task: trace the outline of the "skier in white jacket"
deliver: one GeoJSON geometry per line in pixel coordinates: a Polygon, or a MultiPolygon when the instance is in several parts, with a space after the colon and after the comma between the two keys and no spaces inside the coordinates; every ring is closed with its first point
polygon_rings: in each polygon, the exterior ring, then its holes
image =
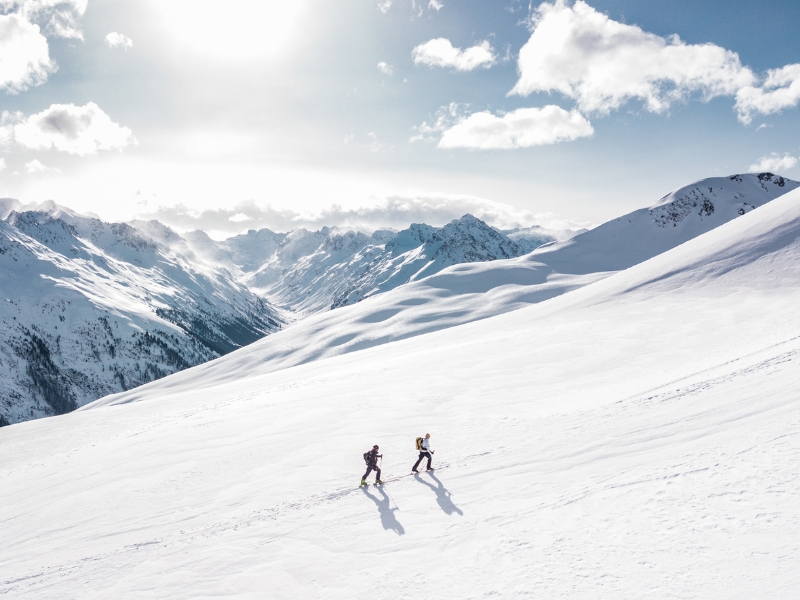
{"type": "Polygon", "coordinates": [[[433,450],[430,449],[430,434],[426,433],[421,443],[420,453],[418,459],[412,468],[412,472],[416,473],[418,472],[417,468],[422,460],[427,457],[427,466],[426,470],[430,471],[433,470],[431,465],[433,450]]]}

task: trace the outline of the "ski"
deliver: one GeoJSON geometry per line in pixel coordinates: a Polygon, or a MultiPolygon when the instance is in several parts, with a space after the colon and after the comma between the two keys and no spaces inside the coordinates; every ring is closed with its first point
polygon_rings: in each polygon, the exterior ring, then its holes
{"type": "MultiPolygon", "coordinates": [[[[390,483],[391,482],[395,482],[405,478],[421,474],[421,472],[411,472],[406,474],[388,478],[384,480],[382,480],[382,484],[390,483]]],[[[433,468],[425,472],[432,472],[436,470],[440,470],[448,468],[451,465],[447,464],[448,465],[444,465],[434,468],[433,468]]]]}

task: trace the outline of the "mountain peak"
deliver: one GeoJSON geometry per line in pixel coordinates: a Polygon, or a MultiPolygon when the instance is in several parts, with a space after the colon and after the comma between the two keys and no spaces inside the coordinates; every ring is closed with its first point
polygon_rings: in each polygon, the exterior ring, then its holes
{"type": "Polygon", "coordinates": [[[799,182],[776,176],[770,173],[758,173],[706,178],[674,190],[649,207],[637,210],[607,222],[570,240],[535,250],[532,255],[561,273],[580,274],[621,270],[644,261],[741,216],[800,186],[799,182]]]}

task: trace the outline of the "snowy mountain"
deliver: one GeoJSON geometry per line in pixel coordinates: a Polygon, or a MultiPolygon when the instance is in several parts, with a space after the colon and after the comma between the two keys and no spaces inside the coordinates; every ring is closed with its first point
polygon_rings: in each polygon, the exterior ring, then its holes
{"type": "Polygon", "coordinates": [[[500,231],[523,248],[526,253],[530,252],[543,245],[555,241],[561,241],[569,239],[588,230],[589,229],[573,229],[547,230],[539,226],[530,226],[532,227],[519,228],[504,230],[500,231]]]}
{"type": "MultiPolygon", "coordinates": [[[[792,598],[800,587],[800,477],[800,388],[796,385],[800,360],[800,191],[796,190],[654,257],[566,294],[509,313],[264,375],[243,367],[242,354],[265,362],[266,339],[216,360],[220,370],[203,365],[92,404],[71,414],[0,429],[0,498],[5,543],[0,546],[0,593],[15,598],[379,598],[707,598],[711,599],[792,598]],[[430,431],[438,471],[410,476],[414,438],[430,431]],[[385,487],[358,488],[364,468],[361,453],[379,443],[385,487]]],[[[403,288],[330,313],[362,318],[361,307],[407,290],[403,288]]],[[[483,289],[494,289],[493,270],[487,269],[483,289]]],[[[481,288],[480,273],[472,271],[471,288],[481,288]]]]}
{"type": "Polygon", "coordinates": [[[800,182],[794,181],[768,173],[709,178],[687,185],[666,195],[648,208],[641,209],[610,221],[567,241],[552,243],[539,248],[530,255],[530,259],[545,263],[559,273],[582,274],[625,269],[668,250],[749,212],[800,186],[800,182]]]}
{"type": "MultiPolygon", "coordinates": [[[[65,412],[103,395],[118,392],[207,361],[259,339],[288,321],[304,318],[279,335],[263,340],[258,360],[248,353],[238,355],[253,372],[265,373],[333,355],[347,353],[500,314],[577,289],[665,251],[744,214],[797,187],[799,183],[766,173],[707,179],[672,192],[648,209],[641,209],[565,241],[551,243],[525,254],[544,234],[536,228],[502,233],[468,214],[440,228],[417,224],[400,232],[378,231],[369,236],[359,232],[330,229],[277,233],[264,229],[218,242],[199,231],[181,236],[156,221],[109,225],[51,205],[32,211],[13,212],[4,204],[0,256],[0,276],[10,290],[0,308],[0,424],[65,412]],[[328,309],[351,306],[348,313],[328,309]]],[[[210,362],[209,372],[222,367],[210,362]]]]}
{"type": "Polygon", "coordinates": [[[0,225],[0,279],[3,291],[0,301],[0,422],[6,424],[69,411],[109,393],[125,390],[223,355],[279,329],[283,321],[279,312],[223,271],[192,262],[126,224],[111,224],[76,214],[50,203],[34,211],[16,212],[6,200],[0,225]]]}
{"type": "MultiPolygon", "coordinates": [[[[49,203],[28,211],[13,201],[4,201],[0,213],[0,278],[7,293],[0,308],[0,425],[66,412],[105,395],[126,390],[217,357],[259,339],[304,314],[350,303],[460,262],[490,260],[523,254],[525,247],[468,215],[441,228],[419,224],[399,233],[380,231],[372,235],[326,228],[316,232],[301,230],[283,234],[262,230],[216,243],[201,231],[182,236],[157,221],[109,224],[49,203]]],[[[541,231],[527,231],[518,238],[529,245],[542,238],[541,231]]]]}
{"type": "Polygon", "coordinates": [[[371,234],[327,228],[312,232],[302,229],[281,235],[266,229],[231,238],[217,244],[200,231],[189,234],[185,238],[196,253],[228,268],[242,271],[241,280],[251,289],[281,308],[302,317],[318,312],[356,303],[364,299],[436,273],[454,264],[492,261],[520,256],[554,238],[539,230],[512,230],[514,240],[471,215],[466,215],[440,228],[422,224],[415,224],[400,232],[380,230],[371,234]]]}
{"type": "MultiPolygon", "coordinates": [[[[490,317],[538,303],[598,281],[677,246],[753,210],[798,187],[800,183],[765,173],[706,179],[676,190],[649,208],[637,210],[564,242],[547,245],[519,258],[489,262],[454,265],[425,278],[415,280],[390,293],[378,295],[353,306],[310,316],[276,335],[257,342],[258,354],[238,353],[232,360],[251,373],[267,373],[325,358],[357,351],[490,317]],[[664,215],[677,215],[664,227],[664,215]]],[[[231,363],[210,362],[202,368],[209,378],[225,377],[231,363]]],[[[181,376],[175,376],[170,385],[183,385],[181,376]]]]}

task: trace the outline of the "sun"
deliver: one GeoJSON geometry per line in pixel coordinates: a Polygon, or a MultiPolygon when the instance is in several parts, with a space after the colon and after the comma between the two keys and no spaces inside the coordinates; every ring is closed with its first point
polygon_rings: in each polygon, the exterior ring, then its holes
{"type": "Polygon", "coordinates": [[[239,60],[279,58],[289,52],[292,41],[296,34],[307,3],[301,0],[153,0],[152,5],[156,13],[161,17],[173,40],[178,44],[210,59],[229,60],[239,60]]]}

